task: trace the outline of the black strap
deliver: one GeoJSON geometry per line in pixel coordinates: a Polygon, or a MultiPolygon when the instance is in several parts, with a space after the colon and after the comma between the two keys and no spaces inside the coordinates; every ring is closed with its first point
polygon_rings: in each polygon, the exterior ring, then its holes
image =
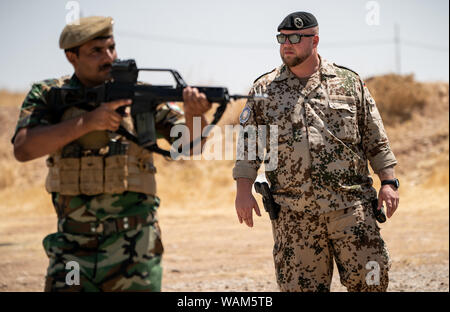
{"type": "MultiPolygon", "coordinates": [[[[139,145],[137,137],[132,134],[126,130],[123,126],[121,126],[114,132],[116,133],[123,136],[127,139],[139,145]]],[[[143,147],[151,152],[153,152],[158,153],[166,157],[170,157],[171,156],[169,151],[164,150],[158,147],[156,143],[155,144],[148,146],[143,147]]]]}

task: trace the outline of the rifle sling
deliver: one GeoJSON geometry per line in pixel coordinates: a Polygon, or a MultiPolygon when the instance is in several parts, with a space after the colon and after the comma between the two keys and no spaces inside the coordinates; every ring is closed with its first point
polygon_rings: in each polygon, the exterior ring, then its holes
{"type": "MultiPolygon", "coordinates": [[[[123,126],[119,126],[118,130],[114,131],[116,133],[123,136],[127,139],[139,145],[138,138],[126,130],[123,126]]],[[[155,142],[155,144],[148,146],[143,147],[151,152],[154,152],[162,155],[166,157],[170,157],[171,156],[169,151],[159,148],[155,142]]]]}

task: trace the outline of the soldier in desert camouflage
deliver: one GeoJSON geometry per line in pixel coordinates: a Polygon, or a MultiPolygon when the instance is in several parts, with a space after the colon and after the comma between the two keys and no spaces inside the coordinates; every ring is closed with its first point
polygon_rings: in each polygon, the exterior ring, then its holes
{"type": "MultiPolygon", "coordinates": [[[[353,71],[325,60],[316,52],[319,40],[317,20],[311,13],[296,12],[287,16],[278,27],[278,39],[283,65],[255,80],[251,93],[266,93],[270,97],[268,101],[249,100],[240,117],[241,126],[278,125],[278,166],[274,171],[265,171],[274,199],[281,207],[278,218],[272,221],[274,240],[273,252],[277,283],[282,291],[329,291],[332,277],[334,257],[338,268],[341,282],[350,291],[386,291],[388,285],[389,255],[373,213],[371,203],[377,196],[368,167],[368,162],[383,183],[378,196],[378,210],[385,203],[387,207],[387,216],[391,217],[397,208],[399,200],[398,181],[395,177],[393,168],[397,162],[391,150],[380,115],[373,99],[361,78],[353,71]]],[[[260,216],[259,208],[252,194],[252,187],[262,160],[246,158],[237,161],[232,175],[237,182],[236,209],[239,221],[253,227],[253,210],[260,216]]]]}
{"type": "MultiPolygon", "coordinates": [[[[152,153],[121,136],[114,133],[121,125],[133,133],[133,123],[128,113],[123,117],[115,111],[119,107],[128,105],[132,102],[127,99],[103,103],[90,113],[73,107],[68,109],[59,120],[55,120],[48,95],[51,86],[92,87],[101,84],[110,78],[111,63],[117,58],[113,33],[113,20],[109,17],[86,17],[71,25],[66,26],[60,35],[60,48],[64,50],[67,58],[74,68],[74,75],[35,83],[23,102],[15,135],[12,139],[15,157],[20,161],[27,161],[46,155],[49,172],[46,182],[46,190],[52,194],[52,199],[58,218],[58,231],[45,237],[43,244],[50,261],[46,278],[45,291],[160,291],[162,274],[161,261],[163,250],[157,216],[159,199],[156,195],[155,172],[152,153]],[[74,261],[80,268],[79,285],[66,283],[67,272],[66,265],[74,261]]],[[[201,117],[203,128],[206,124],[203,114],[211,105],[203,94],[194,88],[186,87],[183,92],[185,114],[165,104],[158,107],[155,119],[157,134],[171,142],[176,138],[169,137],[170,129],[175,124],[186,123],[192,133],[192,120],[195,115],[201,117]]]]}

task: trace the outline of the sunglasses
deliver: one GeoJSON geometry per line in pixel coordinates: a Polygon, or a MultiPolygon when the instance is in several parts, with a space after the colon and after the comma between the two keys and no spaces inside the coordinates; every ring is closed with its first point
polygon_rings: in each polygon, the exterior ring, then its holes
{"type": "Polygon", "coordinates": [[[288,34],[290,35],[283,34],[279,34],[276,36],[278,43],[282,44],[286,43],[287,38],[291,44],[296,44],[300,42],[302,37],[313,37],[316,35],[312,34],[288,34]]]}

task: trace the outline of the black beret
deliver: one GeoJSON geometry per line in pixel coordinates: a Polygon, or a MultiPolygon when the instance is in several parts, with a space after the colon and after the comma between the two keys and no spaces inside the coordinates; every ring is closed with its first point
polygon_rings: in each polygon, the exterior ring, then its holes
{"type": "Polygon", "coordinates": [[[305,12],[295,12],[290,14],[286,17],[284,19],[278,27],[278,31],[283,30],[294,30],[307,29],[313,27],[318,26],[318,23],[315,17],[311,13],[305,12]]]}

